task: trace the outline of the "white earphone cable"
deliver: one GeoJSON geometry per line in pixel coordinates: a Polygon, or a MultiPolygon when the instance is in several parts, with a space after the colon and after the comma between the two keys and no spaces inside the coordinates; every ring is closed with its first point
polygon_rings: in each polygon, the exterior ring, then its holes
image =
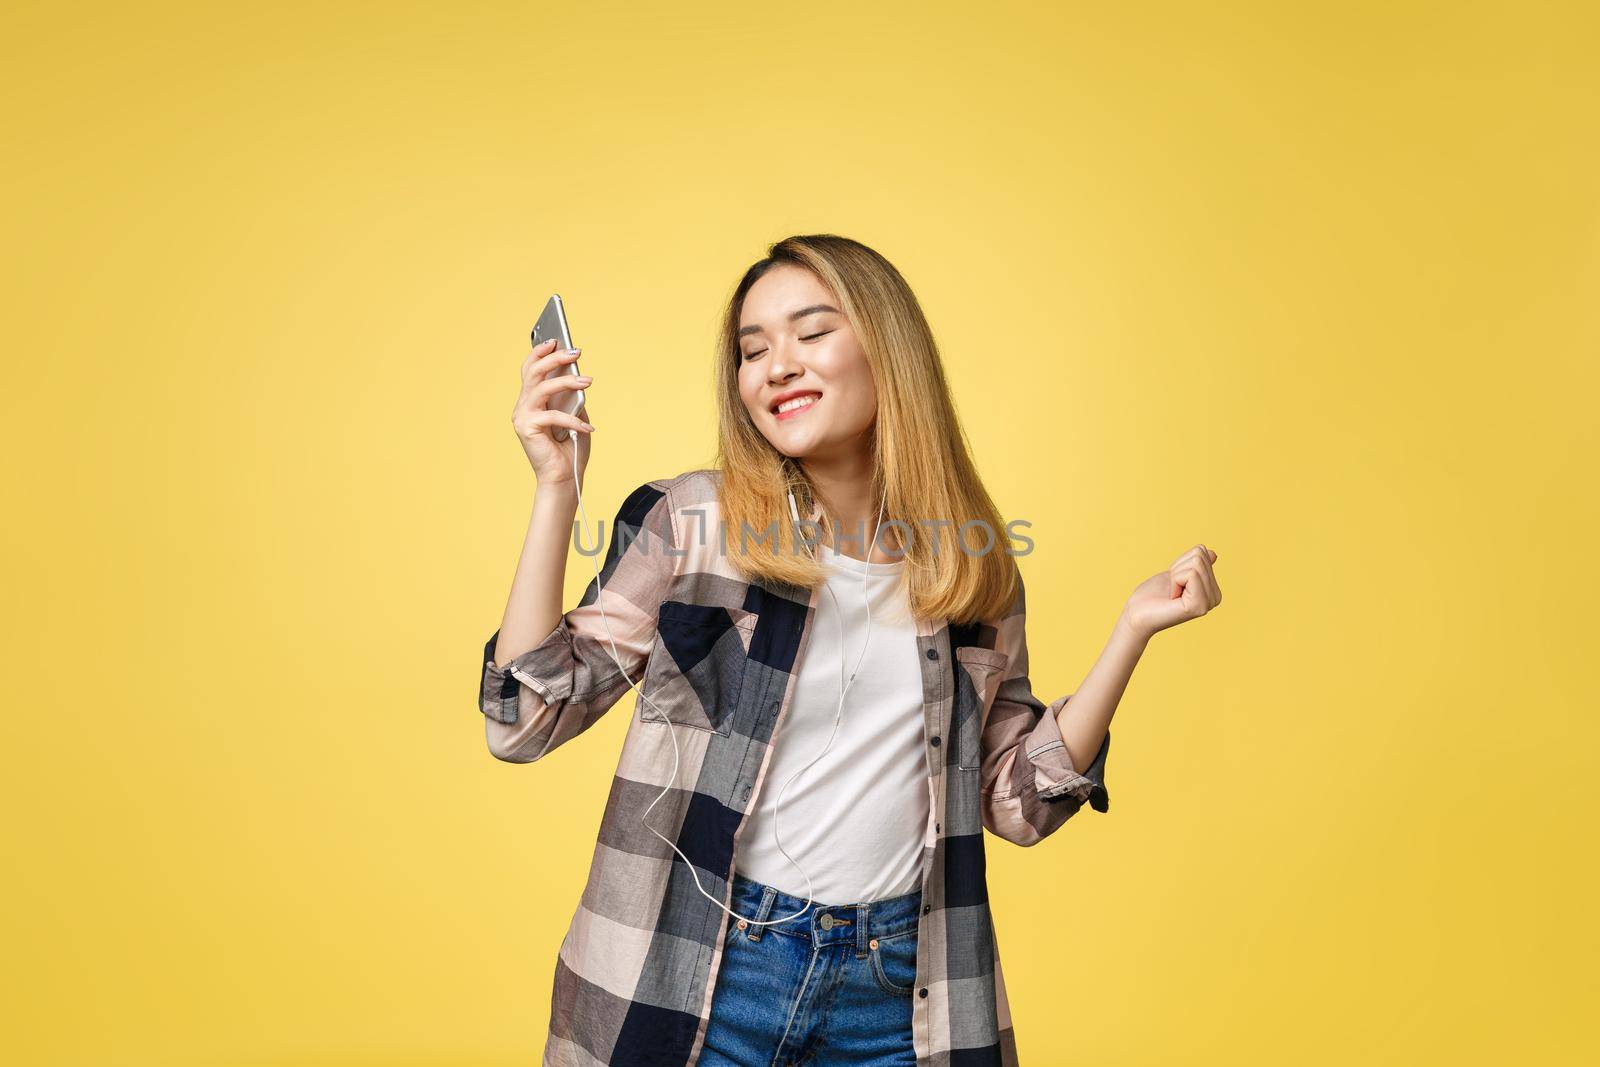
{"type": "MultiPolygon", "coordinates": [[[[845,696],[863,661],[871,636],[871,602],[865,581],[862,588],[867,610],[867,638],[847,681],[844,676],[844,633],[842,616],[840,620],[840,694],[832,732],[822,751],[787,780],[780,792],[774,810],[774,837],[780,851],[806,879],[808,890],[806,904],[796,912],[778,919],[758,920],[740,916],[707,893],[701,885],[693,863],[666,837],[647,823],[648,815],[676,782],[680,763],[679,747],[673,721],[662,711],[662,720],[673,740],[674,763],[669,782],[641,816],[641,823],[670,847],[684,862],[700,893],[730,915],[756,925],[774,925],[802,915],[809,909],[815,897],[810,893],[815,884],[804,869],[783,847],[778,829],[778,820],[783,794],[796,779],[830,749],[841,719],[845,696]]],[[[627,674],[621,662],[600,594],[600,568],[597,551],[591,558],[595,570],[596,598],[614,660],[632,689],[652,708],[661,711],[627,674]]],[[[578,442],[575,435],[569,430],[573,443],[574,486],[577,491],[580,520],[585,529],[588,525],[581,489],[581,474],[578,464],[578,442]]],[[[883,513],[882,503],[862,568],[863,577],[870,573],[872,551],[876,546],[883,513]]],[[[791,514],[797,526],[800,521],[792,490],[788,494],[791,514]]],[[[837,611],[837,599],[825,583],[824,589],[833,600],[837,611]]],[[[613,530],[613,540],[618,532],[613,530]]]]}

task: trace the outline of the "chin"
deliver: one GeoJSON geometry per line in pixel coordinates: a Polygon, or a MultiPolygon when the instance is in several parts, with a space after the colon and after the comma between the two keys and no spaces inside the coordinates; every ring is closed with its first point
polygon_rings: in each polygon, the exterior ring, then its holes
{"type": "Polygon", "coordinates": [[[769,443],[782,454],[791,459],[804,459],[815,451],[814,447],[808,444],[796,446],[773,440],[769,438],[769,443]]]}
{"type": "Polygon", "coordinates": [[[762,434],[771,446],[789,458],[801,458],[815,449],[817,443],[810,435],[788,434],[781,423],[775,426],[761,428],[762,434]]]}

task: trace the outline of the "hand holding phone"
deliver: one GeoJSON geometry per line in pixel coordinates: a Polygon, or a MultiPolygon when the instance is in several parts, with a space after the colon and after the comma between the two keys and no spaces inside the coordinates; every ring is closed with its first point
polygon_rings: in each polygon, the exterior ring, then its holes
{"type": "MultiPolygon", "coordinates": [[[[568,351],[574,348],[563,302],[559,294],[552,294],[532,329],[531,337],[532,345],[536,348],[542,343],[554,339],[557,343],[557,351],[568,351]]],[[[549,405],[552,410],[560,410],[576,416],[585,399],[585,393],[581,388],[574,392],[561,393],[552,398],[549,405]]],[[[551,373],[552,375],[581,375],[575,360],[551,373]]],[[[560,441],[567,439],[569,431],[563,427],[557,427],[552,434],[555,440],[560,441]]]]}
{"type": "Polygon", "coordinates": [[[572,481],[580,477],[589,455],[588,435],[594,428],[585,419],[585,388],[591,380],[577,372],[576,355],[559,295],[551,297],[533,330],[534,351],[522,363],[522,385],[513,414],[514,428],[540,483],[572,481]],[[566,448],[559,445],[576,432],[582,435],[566,448]]]}

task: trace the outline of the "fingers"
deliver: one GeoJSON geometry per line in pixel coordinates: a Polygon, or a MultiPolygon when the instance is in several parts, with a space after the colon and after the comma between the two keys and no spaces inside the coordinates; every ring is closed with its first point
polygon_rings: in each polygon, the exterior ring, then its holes
{"type": "Polygon", "coordinates": [[[539,356],[536,351],[524,365],[522,373],[524,389],[537,384],[548,375],[561,369],[563,365],[573,363],[580,355],[581,349],[551,351],[539,356]]]}
{"type": "Polygon", "coordinates": [[[556,339],[547,339],[534,347],[522,362],[519,374],[522,379],[526,380],[531,362],[553,352],[557,343],[556,339]]]}
{"type": "Polygon", "coordinates": [[[526,399],[536,407],[545,407],[551,394],[559,390],[578,391],[586,390],[592,383],[593,378],[585,375],[576,375],[560,374],[541,382],[530,390],[526,399]]]}
{"type": "Polygon", "coordinates": [[[1221,592],[1212,565],[1217,557],[1217,553],[1203,544],[1198,544],[1196,548],[1201,579],[1205,582],[1210,601],[1210,606],[1214,607],[1221,602],[1221,592]]]}
{"type": "Polygon", "coordinates": [[[1172,588],[1172,595],[1175,599],[1179,594],[1187,596],[1193,593],[1193,587],[1200,586],[1197,567],[1192,562],[1184,562],[1171,569],[1170,573],[1172,588]]]}
{"type": "Polygon", "coordinates": [[[535,384],[546,375],[563,365],[575,361],[581,352],[580,348],[561,350],[556,348],[553,340],[538,345],[523,362],[521,374],[525,390],[529,385],[535,384]]]}
{"type": "Polygon", "coordinates": [[[546,409],[531,409],[521,413],[514,421],[514,426],[519,436],[530,437],[555,427],[565,427],[572,430],[588,433],[593,433],[596,428],[585,420],[560,410],[546,409]]]}
{"type": "Polygon", "coordinates": [[[1222,597],[1219,584],[1209,562],[1202,560],[1201,574],[1208,587],[1211,606],[1214,607],[1220,604],[1222,597]]]}
{"type": "Polygon", "coordinates": [[[1203,614],[1220,602],[1220,593],[1204,562],[1198,558],[1187,557],[1170,571],[1172,586],[1171,597],[1175,599],[1179,597],[1198,614],[1203,614]]]}
{"type": "MultiPolygon", "coordinates": [[[[553,342],[546,342],[536,347],[523,364],[524,380],[513,408],[515,420],[516,413],[526,409],[537,410],[547,407],[550,396],[558,389],[585,391],[593,382],[593,377],[562,372],[570,365],[571,372],[578,370],[574,364],[582,349],[553,350],[553,342]]],[[[556,440],[565,440],[565,433],[554,436],[556,440]]]]}
{"type": "MultiPolygon", "coordinates": [[[[1175,560],[1169,571],[1175,576],[1179,570],[1187,565],[1194,566],[1211,607],[1221,602],[1220,587],[1215,577],[1212,566],[1219,554],[1202,543],[1192,547],[1175,560]]],[[[1177,596],[1177,585],[1175,581],[1172,595],[1177,596]]]]}
{"type": "Polygon", "coordinates": [[[1174,584],[1182,587],[1181,601],[1192,618],[1202,615],[1209,610],[1209,590],[1201,575],[1198,565],[1191,562],[1175,570],[1173,574],[1174,584]]]}
{"type": "Polygon", "coordinates": [[[1173,562],[1172,567],[1176,567],[1186,560],[1191,558],[1199,561],[1203,561],[1208,565],[1217,558],[1217,554],[1202,543],[1191,547],[1173,562]]]}
{"type": "Polygon", "coordinates": [[[1185,590],[1187,578],[1186,573],[1181,565],[1175,564],[1168,572],[1169,587],[1168,592],[1168,599],[1176,599],[1182,596],[1185,590]]]}

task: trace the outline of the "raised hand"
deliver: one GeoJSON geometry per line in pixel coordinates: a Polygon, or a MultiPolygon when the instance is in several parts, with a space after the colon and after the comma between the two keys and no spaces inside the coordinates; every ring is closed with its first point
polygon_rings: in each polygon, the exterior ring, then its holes
{"type": "Polygon", "coordinates": [[[1164,629],[1202,616],[1221,603],[1222,595],[1213,568],[1217,553],[1198,543],[1181,555],[1170,568],[1147,579],[1134,590],[1124,609],[1124,616],[1132,630],[1141,637],[1147,638],[1164,629]]]}
{"type": "Polygon", "coordinates": [[[557,351],[555,339],[549,339],[533,349],[521,366],[521,389],[512,413],[513,427],[540,484],[551,484],[574,481],[573,449],[577,450],[579,477],[587,465],[591,446],[589,435],[596,428],[586,421],[586,406],[581,404],[575,415],[549,407],[550,397],[562,390],[588,390],[594,379],[584,375],[559,374],[547,379],[547,375],[578,358],[579,350],[557,351]]]}

